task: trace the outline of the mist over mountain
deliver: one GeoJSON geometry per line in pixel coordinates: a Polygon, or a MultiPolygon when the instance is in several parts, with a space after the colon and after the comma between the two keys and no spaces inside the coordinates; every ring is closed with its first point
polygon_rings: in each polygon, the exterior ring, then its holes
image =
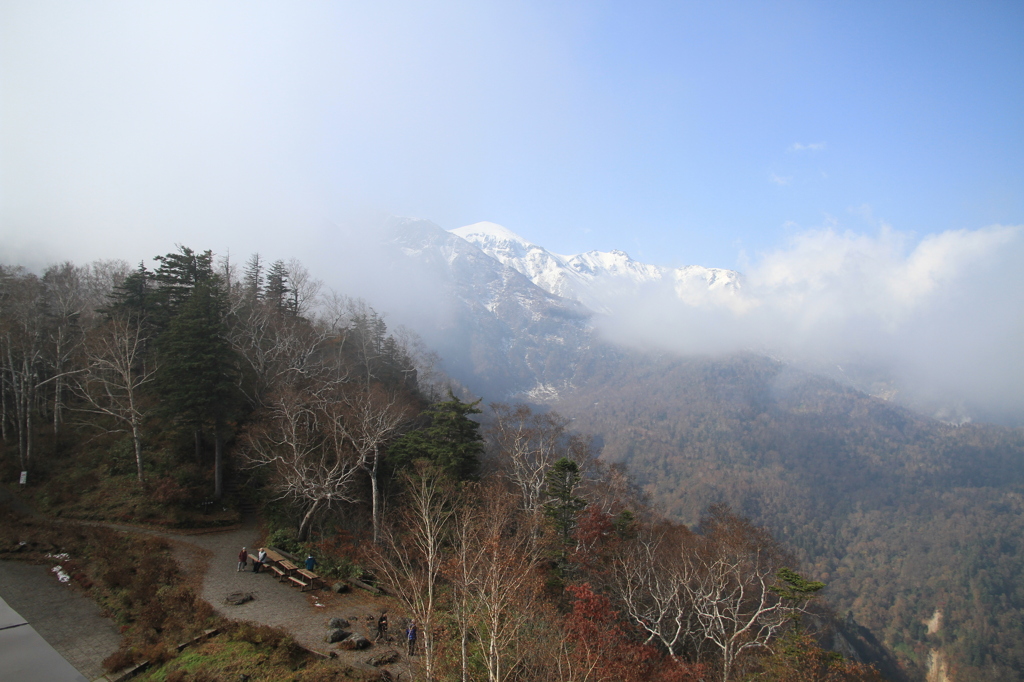
{"type": "Polygon", "coordinates": [[[899,656],[912,679],[923,679],[935,661],[946,661],[963,679],[1011,679],[1024,664],[1024,632],[1011,623],[1024,615],[1024,601],[1012,586],[1024,578],[1020,498],[1024,491],[1024,444],[1020,430],[964,422],[997,416],[1009,424],[1020,419],[1020,398],[1011,388],[1020,371],[1020,275],[1010,263],[1021,254],[1021,231],[1014,227],[947,233],[907,248],[904,236],[885,232],[875,239],[825,232],[801,235],[788,249],[764,256],[745,273],[701,267],[664,268],[634,261],[622,251],[557,255],[494,224],[476,224],[448,232],[427,221],[396,218],[381,235],[379,254],[390,266],[377,283],[397,298],[383,304],[396,321],[414,326],[445,360],[448,371],[486,400],[525,400],[555,408],[596,439],[606,460],[625,463],[654,501],[672,516],[691,524],[710,503],[725,502],[766,526],[797,551],[815,578],[829,582],[833,603],[878,634],[899,656]],[[944,628],[933,634],[920,625],[942,611],[944,628]],[[980,586],[974,578],[980,571],[999,578],[980,586]],[[410,290],[418,311],[400,300],[410,290]]]}
{"type": "Polygon", "coordinates": [[[1024,337],[1019,301],[1024,294],[1024,277],[1015,263],[1024,262],[1024,236],[1020,228],[995,226],[984,230],[947,232],[911,245],[909,236],[885,229],[875,238],[823,231],[795,235],[788,247],[762,256],[746,273],[697,265],[669,268],[637,262],[621,251],[591,252],[570,256],[554,254],[493,223],[479,223],[451,230],[546,291],[579,302],[596,313],[591,322],[602,339],[637,349],[721,355],[739,351],[769,355],[953,423],[978,419],[1014,425],[1024,423],[1024,398],[1017,388],[1024,380],[1024,349],[1012,340],[1024,337]]]}
{"type": "Polygon", "coordinates": [[[605,314],[613,313],[616,301],[627,295],[642,295],[651,284],[669,283],[680,300],[691,306],[713,301],[726,306],[737,300],[739,276],[735,271],[697,266],[669,268],[637,262],[620,249],[609,252],[591,251],[571,256],[558,255],[529,242],[502,226],[487,221],[455,229],[451,232],[469,241],[500,262],[525,275],[535,284],[544,290],[562,297],[579,301],[592,310],[605,314]]]}

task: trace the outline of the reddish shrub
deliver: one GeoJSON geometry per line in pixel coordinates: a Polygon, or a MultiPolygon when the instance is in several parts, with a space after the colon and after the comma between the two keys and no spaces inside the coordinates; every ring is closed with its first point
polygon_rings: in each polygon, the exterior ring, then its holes
{"type": "Polygon", "coordinates": [[[134,656],[130,650],[123,649],[119,649],[102,661],[103,668],[109,672],[117,672],[134,663],[134,656]]]}
{"type": "Polygon", "coordinates": [[[663,655],[653,647],[634,641],[623,627],[617,612],[612,609],[608,598],[593,591],[588,583],[580,585],[568,585],[566,591],[573,597],[572,610],[565,618],[565,630],[577,654],[588,668],[601,671],[605,679],[626,682],[637,682],[653,680],[660,682],[697,682],[703,678],[703,666],[684,663],[663,655]]]}

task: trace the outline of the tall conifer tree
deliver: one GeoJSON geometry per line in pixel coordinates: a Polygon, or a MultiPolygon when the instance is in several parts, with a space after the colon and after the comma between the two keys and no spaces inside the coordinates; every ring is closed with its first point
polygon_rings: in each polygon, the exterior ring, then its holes
{"type": "Polygon", "coordinates": [[[156,382],[164,412],[181,424],[195,430],[197,459],[202,457],[202,435],[205,428],[213,426],[215,441],[215,495],[218,499],[222,494],[223,430],[237,402],[235,377],[236,367],[232,350],[227,340],[224,318],[227,302],[216,275],[195,284],[190,294],[170,320],[166,331],[160,335],[157,345],[162,359],[156,382]]]}

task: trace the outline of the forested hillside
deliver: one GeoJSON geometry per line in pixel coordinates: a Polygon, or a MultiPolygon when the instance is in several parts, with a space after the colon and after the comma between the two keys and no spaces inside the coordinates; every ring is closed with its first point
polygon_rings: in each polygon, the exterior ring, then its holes
{"type": "Polygon", "coordinates": [[[624,463],[670,516],[692,524],[709,504],[725,502],[766,526],[797,551],[814,578],[825,581],[836,606],[881,635],[911,669],[925,670],[933,648],[946,656],[954,680],[1020,680],[1024,669],[1024,516],[1024,432],[982,425],[949,426],[759,356],[738,356],[724,359],[633,356],[609,352],[590,361],[590,379],[558,404],[579,429],[601,435],[605,459],[624,463]]]}
{"type": "MultiPolygon", "coordinates": [[[[321,575],[375,582],[421,627],[423,656],[416,665],[428,679],[683,681],[759,679],[876,680],[879,674],[858,657],[889,664],[867,635],[839,622],[819,595],[824,584],[806,578],[796,557],[769,533],[722,504],[708,507],[692,529],[654,512],[625,473],[602,462],[590,439],[555,413],[538,413],[523,405],[492,405],[481,430],[479,404],[434,389],[415,343],[390,335],[380,315],[359,302],[321,294],[301,265],[250,259],[241,274],[209,253],[183,248],[157,258],[155,270],[114,263],[49,268],[41,277],[16,267],[0,270],[0,342],[3,351],[2,478],[9,487],[28,471],[23,501],[52,516],[187,526],[218,526],[236,521],[242,508],[254,504],[272,545],[317,555],[321,575]],[[851,659],[829,653],[822,645],[835,647],[851,659]]],[[[152,608],[124,612],[135,632],[109,664],[113,669],[142,659],[158,649],[171,658],[152,608]]],[[[10,511],[0,554],[32,557],[22,536],[48,521],[23,518],[10,511]]],[[[75,574],[85,590],[98,579],[104,593],[119,595],[125,583],[117,572],[88,569],[75,574]]],[[[47,529],[47,546],[61,547],[61,523],[47,529]]],[[[147,599],[145,585],[133,587],[133,604],[147,599]]],[[[83,558],[95,550],[87,543],[76,550],[83,558]]]]}
{"type": "MultiPolygon", "coordinates": [[[[261,460],[258,442],[290,419],[308,420],[305,438],[337,441],[333,457],[339,458],[349,435],[360,442],[361,433],[330,433],[331,410],[412,412],[423,398],[413,356],[417,340],[390,335],[381,316],[363,303],[338,296],[318,297],[321,285],[298,263],[264,262],[255,254],[242,271],[225,260],[215,262],[212,253],[183,248],[155,258],[156,269],[116,262],[51,266],[40,276],[16,267],[0,269],[0,358],[5,479],[13,480],[20,471],[50,484],[37,502],[67,514],[103,518],[108,503],[133,516],[185,520],[199,510],[223,509],[228,522],[231,511],[213,502],[225,496],[226,474],[235,488],[261,460]]],[[[346,497],[358,471],[345,466],[313,493],[307,486],[295,501],[315,508],[346,497]]]]}

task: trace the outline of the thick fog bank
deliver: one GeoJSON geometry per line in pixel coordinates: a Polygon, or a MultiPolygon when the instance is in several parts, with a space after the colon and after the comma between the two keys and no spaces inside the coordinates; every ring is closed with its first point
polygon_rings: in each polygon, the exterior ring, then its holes
{"type": "Polygon", "coordinates": [[[982,229],[950,231],[917,239],[886,228],[875,236],[822,230],[795,235],[785,247],[761,255],[747,267],[738,292],[710,294],[703,302],[680,304],[670,281],[648,286],[639,297],[618,300],[610,315],[597,322],[602,333],[611,341],[633,346],[686,353],[723,353],[754,350],[828,374],[878,395],[899,400],[949,421],[977,418],[1015,425],[1024,424],[1024,232],[1018,226],[993,226],[982,229]]]}

